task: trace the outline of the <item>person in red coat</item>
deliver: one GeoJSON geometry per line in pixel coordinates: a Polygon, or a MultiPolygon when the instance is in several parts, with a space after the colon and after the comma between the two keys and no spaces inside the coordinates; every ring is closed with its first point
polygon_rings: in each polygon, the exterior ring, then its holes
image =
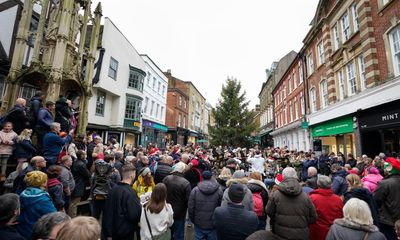
{"type": "Polygon", "coordinates": [[[315,207],[317,214],[317,219],[316,223],[310,225],[310,240],[325,240],[330,228],[336,218],[343,218],[343,214],[342,210],[343,206],[343,201],[338,195],[334,194],[331,188],[332,183],[330,178],[322,175],[318,175],[317,184],[318,188],[310,193],[310,197],[315,207]]]}

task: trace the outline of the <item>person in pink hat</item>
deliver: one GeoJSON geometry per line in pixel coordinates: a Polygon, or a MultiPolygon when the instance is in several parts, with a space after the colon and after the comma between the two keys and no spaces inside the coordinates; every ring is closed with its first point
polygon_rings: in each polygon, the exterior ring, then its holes
{"type": "Polygon", "coordinates": [[[374,167],[370,167],[372,168],[368,169],[368,175],[362,178],[362,180],[364,188],[366,188],[372,193],[375,191],[378,186],[378,184],[383,178],[383,176],[381,176],[378,169],[374,167]]]}

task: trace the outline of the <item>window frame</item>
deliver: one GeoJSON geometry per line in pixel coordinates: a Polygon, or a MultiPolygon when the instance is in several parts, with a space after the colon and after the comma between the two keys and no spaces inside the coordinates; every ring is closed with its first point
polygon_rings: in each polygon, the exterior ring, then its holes
{"type": "Polygon", "coordinates": [[[342,16],[340,19],[342,31],[341,30],[342,36],[342,41],[343,43],[350,39],[351,34],[350,21],[348,12],[346,11],[342,16]]]}
{"type": "Polygon", "coordinates": [[[318,62],[318,64],[319,66],[325,63],[324,48],[323,41],[321,40],[317,45],[318,62]]]}
{"type": "Polygon", "coordinates": [[[115,59],[112,57],[110,57],[109,66],[108,73],[108,77],[113,78],[111,79],[117,80],[118,68],[119,62],[115,59]],[[110,70],[113,71],[113,72],[115,76],[111,76],[110,74],[110,70]],[[115,66],[114,66],[113,67],[113,63],[115,63],[115,66]],[[115,67],[115,69],[113,68],[115,67]]]}
{"type": "Polygon", "coordinates": [[[125,107],[125,112],[124,119],[134,120],[135,121],[139,121],[141,118],[141,105],[142,101],[138,98],[133,96],[128,95],[126,96],[125,107]],[[129,114],[128,113],[128,104],[131,100],[134,103],[133,110],[134,108],[133,113],[129,114]],[[133,116],[130,115],[133,114],[133,116]]]}
{"type": "Polygon", "coordinates": [[[308,76],[312,75],[312,74],[314,71],[314,65],[313,52],[311,51],[307,57],[308,72],[308,76]]]}
{"type": "Polygon", "coordinates": [[[393,66],[393,71],[394,77],[396,77],[400,75],[400,25],[398,25],[388,33],[389,37],[390,53],[393,66]],[[396,53],[396,43],[398,43],[398,50],[396,53]],[[395,35],[398,38],[396,39],[395,40],[395,35]]]}
{"type": "Polygon", "coordinates": [[[328,80],[324,79],[320,82],[320,98],[321,108],[326,108],[329,104],[328,88],[327,81],[328,80]]]}
{"type": "Polygon", "coordinates": [[[346,87],[344,78],[343,73],[343,69],[341,69],[337,72],[338,86],[339,96],[339,100],[343,100],[346,96],[347,92],[346,91],[346,87]]]}
{"type": "Polygon", "coordinates": [[[317,103],[316,92],[316,88],[314,87],[313,86],[310,90],[310,109],[311,113],[313,113],[317,111],[317,103]]]}
{"type": "Polygon", "coordinates": [[[358,62],[359,72],[360,90],[363,91],[366,89],[366,80],[365,63],[365,59],[363,55],[364,54],[360,54],[357,58],[358,62]]]}
{"type": "Polygon", "coordinates": [[[95,115],[98,116],[104,117],[105,110],[106,96],[107,95],[105,91],[102,91],[98,89],[97,91],[96,104],[95,115]],[[100,95],[103,95],[103,103],[102,103],[99,101],[101,97],[100,95]],[[99,111],[97,110],[101,107],[102,109],[99,111]],[[99,106],[100,105],[102,106],[99,106]]]}
{"type": "Polygon", "coordinates": [[[357,92],[357,87],[356,76],[355,67],[353,62],[351,62],[346,65],[347,81],[347,92],[348,96],[352,96],[356,94],[357,92]]]}

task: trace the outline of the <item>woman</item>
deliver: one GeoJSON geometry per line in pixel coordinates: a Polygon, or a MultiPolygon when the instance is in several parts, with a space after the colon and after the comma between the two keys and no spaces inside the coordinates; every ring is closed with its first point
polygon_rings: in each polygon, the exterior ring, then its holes
{"type": "Polygon", "coordinates": [[[378,169],[374,167],[372,167],[368,169],[368,175],[362,178],[362,180],[364,187],[370,191],[372,193],[375,191],[378,185],[378,184],[383,178],[380,174],[378,169]]]}
{"type": "Polygon", "coordinates": [[[15,157],[18,161],[17,170],[21,169],[23,163],[29,161],[36,152],[36,148],[33,145],[31,139],[32,134],[32,130],[30,129],[24,129],[21,133],[17,138],[17,141],[16,148],[14,152],[15,157]]]}
{"type": "Polygon", "coordinates": [[[253,198],[254,207],[254,211],[258,217],[259,223],[257,230],[265,230],[266,224],[267,216],[265,212],[265,208],[269,199],[266,185],[262,182],[262,175],[258,172],[252,172],[249,177],[250,180],[249,180],[247,185],[248,189],[252,192],[253,198]]]}
{"type": "Polygon", "coordinates": [[[68,240],[72,239],[89,240],[95,240],[100,239],[101,235],[101,229],[100,225],[96,219],[92,217],[82,216],[74,218],[69,222],[61,229],[57,235],[56,240],[68,240]]]}
{"type": "Polygon", "coordinates": [[[17,231],[26,239],[31,239],[32,235],[33,225],[44,215],[57,211],[55,207],[49,194],[42,189],[45,189],[47,185],[47,175],[40,171],[32,171],[27,173],[24,179],[28,187],[20,194],[20,207],[21,213],[18,219],[19,223],[17,227],[17,231]]]}
{"type": "Polygon", "coordinates": [[[348,200],[343,209],[344,218],[340,219],[336,219],[330,230],[327,235],[326,240],[341,240],[356,239],[381,240],[386,240],[385,236],[379,231],[378,227],[374,225],[370,210],[367,204],[363,201],[356,198],[348,200]]]}
{"type": "Polygon", "coordinates": [[[13,126],[11,122],[6,122],[3,127],[3,128],[0,132],[0,156],[1,170],[0,181],[3,181],[2,182],[6,180],[6,177],[7,163],[13,151],[13,146],[18,135],[13,131],[13,126]]]}
{"type": "Polygon", "coordinates": [[[166,202],[167,192],[166,186],[162,183],[158,183],[154,188],[153,192],[149,201],[143,207],[140,221],[141,225],[140,234],[142,240],[148,240],[157,239],[162,240],[171,239],[170,227],[171,227],[174,221],[173,218],[173,210],[170,204],[166,202]]]}
{"type": "Polygon", "coordinates": [[[219,184],[220,184],[220,188],[222,191],[223,192],[225,191],[227,187],[226,182],[233,177],[232,176],[230,169],[224,167],[221,171],[219,175],[216,179],[219,184]]]}
{"type": "Polygon", "coordinates": [[[144,167],[139,173],[139,177],[134,183],[132,187],[134,189],[142,203],[148,202],[147,201],[150,196],[151,192],[152,192],[155,185],[150,169],[148,167],[144,167]]]}
{"type": "Polygon", "coordinates": [[[350,174],[346,176],[346,180],[348,184],[348,190],[344,195],[344,203],[353,198],[357,198],[366,202],[368,205],[372,215],[374,225],[378,226],[379,220],[379,214],[377,205],[373,197],[373,196],[369,190],[363,187],[363,185],[359,176],[355,174],[350,174]]]}
{"type": "Polygon", "coordinates": [[[48,168],[47,173],[48,178],[47,185],[48,192],[50,196],[52,199],[54,205],[58,211],[63,211],[64,209],[64,203],[63,186],[59,179],[62,170],[60,166],[56,165],[53,165],[48,168]]]}

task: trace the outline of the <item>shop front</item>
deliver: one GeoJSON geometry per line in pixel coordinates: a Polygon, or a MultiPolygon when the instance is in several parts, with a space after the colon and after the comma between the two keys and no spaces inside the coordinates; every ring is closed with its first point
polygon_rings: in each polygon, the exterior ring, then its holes
{"type": "Polygon", "coordinates": [[[399,153],[400,149],[400,100],[398,100],[362,111],[358,112],[357,116],[358,120],[358,125],[360,130],[361,140],[361,151],[368,156],[373,158],[381,152],[388,154],[399,153]]]}
{"type": "Polygon", "coordinates": [[[311,126],[312,130],[312,136],[313,140],[320,139],[322,143],[322,151],[329,153],[334,152],[336,155],[340,152],[346,156],[350,153],[356,154],[356,143],[354,131],[353,126],[353,120],[352,116],[347,116],[345,117],[339,118],[311,126]]]}
{"type": "Polygon", "coordinates": [[[189,134],[190,130],[178,127],[176,128],[169,128],[166,137],[166,141],[169,142],[174,142],[174,144],[179,144],[182,146],[186,145],[188,142],[189,134]]]}
{"type": "Polygon", "coordinates": [[[158,148],[165,148],[166,142],[166,134],[168,131],[168,127],[159,123],[158,123],[143,119],[142,124],[142,131],[141,142],[142,146],[146,146],[150,143],[157,144],[158,148]]]}

